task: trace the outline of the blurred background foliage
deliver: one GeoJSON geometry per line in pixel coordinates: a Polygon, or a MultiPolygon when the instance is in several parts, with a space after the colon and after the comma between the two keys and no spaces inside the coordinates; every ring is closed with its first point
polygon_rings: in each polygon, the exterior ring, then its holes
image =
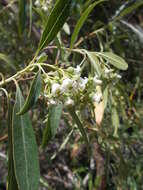
{"type": "MultiPolygon", "coordinates": [[[[112,51],[124,58],[127,62],[129,66],[127,71],[118,73],[122,76],[121,82],[117,84],[108,86],[108,93],[107,97],[108,101],[101,127],[96,126],[92,133],[90,133],[92,139],[96,138],[99,146],[100,150],[95,146],[96,154],[103,159],[103,166],[97,166],[101,164],[95,163],[96,170],[92,168],[91,164],[92,160],[89,161],[85,155],[83,143],[75,130],[69,137],[67,136],[71,129],[63,127],[65,120],[62,118],[61,126],[54,140],[49,145],[45,151],[46,157],[40,151],[41,169],[41,176],[49,176],[52,168],[58,166],[62,158],[69,168],[70,172],[65,169],[65,173],[71,172],[75,182],[71,186],[62,181],[57,182],[61,174],[51,173],[55,178],[55,182],[49,182],[49,178],[41,178],[41,188],[50,189],[49,183],[53,189],[97,189],[101,179],[97,178],[95,171],[104,169],[105,175],[103,182],[104,183],[101,189],[134,190],[139,190],[143,189],[143,108],[143,16],[143,0],[108,0],[96,6],[87,19],[80,32],[74,47],[79,48],[83,48],[92,51],[99,51],[103,49],[106,51],[112,51]],[[63,150],[58,153],[56,158],[49,161],[50,156],[52,156],[53,152],[58,152],[60,145],[66,137],[69,138],[63,150]],[[118,133],[115,135],[116,128],[118,126],[118,133]]],[[[36,1],[30,1],[25,1],[25,6],[20,9],[18,0],[0,0],[0,71],[6,78],[27,65],[33,57],[38,45],[45,22],[55,1],[40,1],[40,5],[37,6],[36,1]],[[20,11],[24,12],[22,17],[20,11]],[[32,10],[31,7],[30,2],[32,3],[32,10]]],[[[66,67],[72,63],[72,65],[81,61],[81,57],[77,55],[72,56],[60,49],[61,45],[69,48],[71,35],[78,20],[83,12],[95,0],[73,0],[71,14],[66,24],[51,45],[57,45],[59,49],[57,50],[48,49],[45,51],[48,55],[48,60],[51,64],[55,64],[57,60],[60,60],[61,66],[66,67]]],[[[6,168],[6,160],[3,158],[6,154],[7,140],[6,136],[7,132],[7,126],[6,122],[7,114],[7,108],[6,101],[1,95],[0,100],[1,104],[0,111],[0,180],[1,190],[6,178],[6,173],[4,168],[6,168]]],[[[39,100],[36,111],[31,113],[37,137],[37,142],[40,144],[43,128],[43,117],[47,110],[44,100],[39,100]]],[[[27,94],[28,86],[23,82],[24,94],[27,94]]],[[[6,87],[12,90],[14,85],[6,87]]]]}

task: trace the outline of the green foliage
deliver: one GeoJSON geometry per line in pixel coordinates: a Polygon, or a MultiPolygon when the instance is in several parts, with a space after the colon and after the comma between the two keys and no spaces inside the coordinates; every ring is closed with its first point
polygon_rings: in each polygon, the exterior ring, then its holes
{"type": "Polygon", "coordinates": [[[19,0],[19,12],[18,27],[19,35],[21,36],[24,30],[26,21],[26,1],[24,0],[19,0]]]}
{"type": "Polygon", "coordinates": [[[71,2],[72,1],[68,0],[66,2],[63,0],[58,0],[55,5],[48,19],[44,30],[41,38],[38,50],[40,51],[42,49],[52,41],[56,36],[59,31],[62,27],[66,21],[69,15],[70,11],[71,2]]]}
{"type": "Polygon", "coordinates": [[[12,189],[18,190],[18,186],[17,184],[15,172],[14,167],[13,151],[12,133],[12,117],[13,113],[12,104],[9,99],[8,116],[8,176],[7,189],[10,190],[14,190],[12,189]]]}
{"type": "Polygon", "coordinates": [[[33,189],[38,190],[39,178],[39,169],[38,158],[37,147],[30,119],[29,118],[28,114],[26,114],[22,116],[18,116],[17,113],[21,108],[23,104],[24,100],[21,93],[20,89],[17,85],[16,99],[15,104],[13,109],[12,126],[12,134],[13,140],[12,138],[13,148],[13,156],[15,172],[17,183],[19,187],[20,190],[25,190],[23,189],[31,190],[33,189]]]}
{"type": "Polygon", "coordinates": [[[120,57],[110,52],[101,52],[97,54],[102,57],[111,64],[117,68],[123,70],[127,70],[128,66],[126,62],[120,57]]]}
{"type": "MultiPolygon", "coordinates": [[[[103,189],[142,189],[143,164],[142,137],[142,86],[143,88],[142,75],[143,71],[142,66],[142,22],[143,18],[142,1],[109,1],[101,0],[97,1],[91,0],[85,1],[77,0],[24,1],[26,0],[12,1],[8,0],[0,3],[0,36],[1,40],[0,51],[0,74],[1,78],[0,85],[1,89],[0,100],[1,107],[0,114],[1,119],[0,126],[0,150],[8,146],[8,166],[7,190],[39,190],[39,181],[44,188],[53,189],[60,189],[59,184],[49,182],[48,174],[50,176],[49,168],[52,167],[52,175],[59,154],[67,156],[69,166],[63,169],[64,173],[69,172],[68,179],[71,179],[71,189],[103,189]],[[2,135],[7,133],[8,127],[8,142],[1,143],[2,135]],[[40,178],[39,160],[46,165],[41,167],[41,176],[40,178]],[[53,148],[53,143],[57,148],[56,152],[53,148]],[[41,153],[38,160],[38,148],[41,153]],[[61,132],[66,124],[64,134],[61,132]],[[21,85],[22,93],[17,83],[21,85]],[[23,95],[27,97],[24,102],[23,95]],[[59,137],[60,143],[56,143],[59,137]],[[70,159],[67,155],[71,154],[70,159]],[[29,112],[30,116],[25,112],[29,112]],[[49,153],[50,147],[52,151],[49,153]]],[[[55,177],[59,183],[63,184],[62,189],[68,189],[67,184],[55,177]]],[[[2,180],[6,183],[6,177],[2,180]]],[[[55,169],[59,176],[59,171],[55,169]]]]}
{"type": "Polygon", "coordinates": [[[35,76],[35,78],[34,78],[32,83],[31,86],[29,93],[29,95],[27,97],[25,102],[23,106],[17,114],[19,115],[23,115],[25,113],[30,109],[31,109],[31,108],[37,101],[37,100],[39,97],[41,90],[41,81],[42,83],[41,78],[41,71],[39,71],[35,76]]]}
{"type": "Polygon", "coordinates": [[[62,111],[63,106],[61,105],[57,105],[59,106],[53,106],[50,108],[49,109],[47,125],[44,131],[42,143],[42,147],[45,148],[45,147],[50,140],[55,137],[57,129],[59,126],[60,121],[61,117],[62,111]]]}

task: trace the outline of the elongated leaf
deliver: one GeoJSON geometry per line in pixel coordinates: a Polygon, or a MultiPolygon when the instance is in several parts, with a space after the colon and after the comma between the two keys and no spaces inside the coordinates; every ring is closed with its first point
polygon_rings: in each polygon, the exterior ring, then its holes
{"type": "Polygon", "coordinates": [[[19,190],[18,185],[16,179],[14,168],[13,153],[12,135],[12,106],[10,101],[9,99],[8,112],[8,175],[7,190],[19,190]]]}
{"type": "Polygon", "coordinates": [[[100,65],[99,59],[98,58],[95,52],[92,52],[86,51],[86,53],[90,61],[92,66],[100,78],[102,71],[100,65]]]}
{"type": "Polygon", "coordinates": [[[77,115],[73,109],[69,109],[69,111],[75,123],[76,123],[79,130],[87,146],[87,150],[90,151],[89,140],[85,130],[80,120],[77,115]]]}
{"type": "Polygon", "coordinates": [[[17,85],[16,99],[13,112],[12,132],[13,150],[14,167],[15,169],[16,178],[19,188],[19,190],[38,190],[39,178],[39,170],[38,155],[36,142],[35,138],[30,119],[28,113],[25,114],[21,116],[19,116],[16,114],[21,108],[24,102],[24,100],[19,87],[17,85]]]}
{"type": "Polygon", "coordinates": [[[108,85],[104,90],[103,95],[104,109],[106,109],[108,101],[108,85]]]}
{"type": "Polygon", "coordinates": [[[38,50],[39,51],[47,45],[55,38],[57,34],[60,30],[66,21],[68,17],[70,12],[71,0],[57,0],[55,5],[47,21],[47,23],[43,33],[41,39],[38,50]]]}
{"type": "Polygon", "coordinates": [[[18,113],[18,115],[22,115],[28,111],[36,102],[40,94],[41,88],[41,71],[39,71],[35,76],[35,77],[32,82],[32,84],[30,88],[29,95],[28,95],[24,104],[21,109],[18,113]]]}
{"type": "Polygon", "coordinates": [[[128,66],[128,65],[123,58],[122,58],[115,54],[111,52],[102,52],[97,54],[102,57],[111,64],[117,68],[123,70],[127,70],[128,66]]]}
{"type": "Polygon", "coordinates": [[[23,33],[25,25],[26,19],[26,0],[19,0],[19,12],[18,27],[19,34],[21,37],[22,32],[23,33]]]}
{"type": "Polygon", "coordinates": [[[143,1],[142,0],[139,0],[135,2],[134,0],[133,3],[131,5],[127,6],[128,4],[128,2],[126,2],[123,4],[121,6],[116,12],[114,16],[113,15],[113,20],[116,20],[114,21],[118,20],[132,12],[142,5],[143,5],[143,1]]]}
{"type": "Polygon", "coordinates": [[[32,21],[32,0],[29,0],[29,35],[28,33],[29,37],[31,35],[32,21]]]}
{"type": "Polygon", "coordinates": [[[112,118],[111,116],[112,120],[112,124],[115,128],[114,129],[114,136],[118,136],[118,129],[120,124],[119,121],[119,117],[117,111],[118,110],[114,107],[113,109],[112,107],[112,118]]]}
{"type": "Polygon", "coordinates": [[[62,104],[60,104],[56,106],[52,106],[49,110],[47,125],[44,132],[42,143],[42,147],[44,148],[49,140],[51,140],[55,135],[60,122],[62,112],[62,108],[63,108],[62,104]]]}
{"type": "Polygon", "coordinates": [[[94,8],[94,7],[100,3],[106,1],[104,0],[99,0],[101,1],[97,1],[90,5],[83,13],[78,21],[76,25],[73,33],[71,39],[70,48],[72,48],[74,44],[74,43],[76,40],[80,31],[80,30],[85,22],[87,18],[90,13],[94,8]]]}

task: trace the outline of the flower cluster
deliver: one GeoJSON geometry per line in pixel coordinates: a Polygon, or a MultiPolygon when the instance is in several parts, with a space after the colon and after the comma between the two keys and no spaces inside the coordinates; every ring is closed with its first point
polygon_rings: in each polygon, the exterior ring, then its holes
{"type": "Polygon", "coordinates": [[[45,78],[45,83],[46,83],[45,87],[44,94],[48,101],[48,104],[56,104],[61,103],[65,105],[66,107],[70,106],[74,106],[83,105],[95,102],[99,103],[102,99],[102,94],[98,92],[97,91],[96,87],[103,84],[102,83],[102,82],[97,75],[93,77],[92,76],[86,77],[82,77],[81,74],[81,68],[82,67],[78,66],[76,68],[70,67],[69,68],[64,70],[63,69],[61,73],[56,72],[52,72],[47,76],[45,78]]]}
{"type": "Polygon", "coordinates": [[[35,2],[35,6],[42,9],[43,11],[47,12],[51,6],[52,2],[52,0],[36,0],[35,2]]]}

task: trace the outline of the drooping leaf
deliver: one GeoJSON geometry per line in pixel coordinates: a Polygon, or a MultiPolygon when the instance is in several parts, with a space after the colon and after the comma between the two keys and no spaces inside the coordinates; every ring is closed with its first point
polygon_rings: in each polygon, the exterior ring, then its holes
{"type": "Polygon", "coordinates": [[[24,30],[25,25],[26,21],[26,0],[19,0],[18,4],[19,2],[19,14],[18,23],[18,27],[19,35],[21,36],[24,30]]]}
{"type": "Polygon", "coordinates": [[[95,52],[92,52],[86,51],[86,53],[89,59],[94,70],[95,70],[99,77],[101,76],[102,70],[101,69],[99,60],[95,52]]]}
{"type": "Polygon", "coordinates": [[[101,0],[97,1],[91,4],[82,14],[76,25],[73,33],[71,39],[70,48],[72,48],[74,44],[74,43],[76,40],[80,31],[80,30],[85,22],[87,18],[90,13],[94,8],[94,7],[100,3],[106,1],[104,0],[101,0]]]}
{"type": "Polygon", "coordinates": [[[18,115],[22,115],[28,111],[36,102],[40,94],[41,88],[41,71],[39,71],[35,76],[35,77],[32,82],[29,93],[24,104],[21,108],[21,109],[18,113],[18,115]]]}
{"type": "Polygon", "coordinates": [[[28,33],[29,37],[31,35],[32,23],[32,0],[29,0],[29,35],[28,33]]]}
{"type": "Polygon", "coordinates": [[[12,110],[13,111],[11,102],[10,101],[9,99],[8,112],[8,177],[7,186],[7,190],[19,190],[18,185],[16,179],[14,168],[13,152],[12,136],[12,112],[13,114],[12,110]]]}
{"type": "Polygon", "coordinates": [[[75,109],[69,109],[70,115],[71,115],[74,122],[76,123],[79,130],[87,146],[87,150],[90,151],[89,140],[86,132],[80,120],[74,110],[75,109]]]}
{"type": "Polygon", "coordinates": [[[44,132],[42,143],[42,147],[44,148],[49,140],[51,140],[55,135],[60,122],[62,112],[62,108],[63,108],[62,104],[58,104],[60,105],[50,107],[48,115],[48,118],[47,125],[44,132]]]}
{"type": "Polygon", "coordinates": [[[40,42],[38,50],[39,51],[47,45],[55,38],[57,34],[60,30],[66,21],[68,17],[70,12],[71,0],[57,0],[55,5],[49,17],[48,18],[45,29],[44,29],[40,42]]]}
{"type": "Polygon", "coordinates": [[[104,90],[103,95],[104,109],[106,109],[108,101],[108,85],[104,90]]]}
{"type": "Polygon", "coordinates": [[[118,129],[120,124],[119,119],[118,113],[116,108],[114,106],[112,109],[112,117],[111,115],[112,120],[112,124],[114,128],[114,136],[118,136],[118,129]]]}
{"type": "Polygon", "coordinates": [[[98,55],[105,59],[107,61],[115,67],[122,70],[126,70],[128,68],[128,64],[126,63],[124,59],[117,55],[111,52],[102,52],[98,53],[98,55]]]}
{"type": "Polygon", "coordinates": [[[15,170],[16,178],[19,188],[19,190],[38,190],[39,178],[39,171],[38,154],[36,142],[35,138],[30,119],[28,113],[25,114],[21,116],[19,116],[16,114],[21,108],[24,102],[24,100],[22,94],[18,85],[17,86],[16,97],[15,104],[13,110],[12,131],[13,152],[14,166],[15,170]]]}

